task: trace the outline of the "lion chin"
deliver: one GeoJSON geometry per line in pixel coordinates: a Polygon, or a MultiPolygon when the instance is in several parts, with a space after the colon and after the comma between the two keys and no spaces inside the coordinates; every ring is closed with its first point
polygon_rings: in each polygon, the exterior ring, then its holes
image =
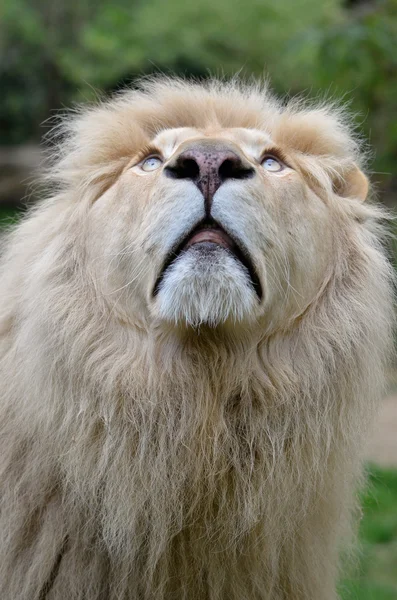
{"type": "Polygon", "coordinates": [[[279,102],[263,85],[213,81],[198,83],[175,79],[147,79],[135,89],[65,119],[56,130],[62,132],[48,176],[51,192],[5,238],[0,267],[0,599],[14,600],[335,600],[340,548],[349,538],[365,440],[385,383],[393,336],[393,272],[383,248],[387,215],[372,202],[365,202],[370,188],[363,170],[363,156],[344,110],[333,105],[305,106],[302,101],[279,102]]]}
{"type": "Polygon", "coordinates": [[[233,323],[249,319],[258,300],[250,280],[249,272],[232,254],[216,244],[209,242],[198,243],[177,259],[168,268],[158,293],[158,309],[160,318],[177,324],[182,323],[195,327],[205,324],[215,327],[229,320],[233,323]]]}

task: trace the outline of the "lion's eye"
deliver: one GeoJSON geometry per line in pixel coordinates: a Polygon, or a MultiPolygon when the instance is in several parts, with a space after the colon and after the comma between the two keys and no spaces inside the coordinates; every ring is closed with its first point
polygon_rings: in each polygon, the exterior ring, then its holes
{"type": "Polygon", "coordinates": [[[278,160],[272,156],[266,156],[262,161],[262,163],[261,163],[265,170],[273,172],[281,171],[284,167],[282,163],[278,160]]]}
{"type": "Polygon", "coordinates": [[[148,172],[153,171],[157,169],[162,165],[162,161],[159,157],[154,156],[150,157],[149,157],[142,162],[141,167],[142,170],[148,172]]]}

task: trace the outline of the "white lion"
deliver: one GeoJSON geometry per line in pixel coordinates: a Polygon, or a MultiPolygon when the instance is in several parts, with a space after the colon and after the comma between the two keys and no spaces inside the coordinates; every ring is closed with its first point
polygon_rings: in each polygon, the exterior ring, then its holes
{"type": "Polygon", "coordinates": [[[1,433],[0,598],[8,600],[334,600],[339,548],[348,534],[360,470],[362,447],[383,385],[392,336],[392,271],[382,247],[384,213],[373,204],[363,203],[369,189],[359,148],[342,111],[330,106],[305,107],[298,102],[282,104],[261,87],[211,81],[200,84],[173,79],[148,80],[142,86],[67,119],[49,177],[53,195],[39,204],[9,236],[1,264],[0,354],[1,433]]]}

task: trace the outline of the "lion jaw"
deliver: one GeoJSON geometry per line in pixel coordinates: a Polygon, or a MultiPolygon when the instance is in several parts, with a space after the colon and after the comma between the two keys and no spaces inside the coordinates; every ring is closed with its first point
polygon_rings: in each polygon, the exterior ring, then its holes
{"type": "Polygon", "coordinates": [[[179,256],[166,271],[158,293],[157,304],[160,318],[175,324],[182,323],[196,327],[202,324],[206,324],[214,327],[229,320],[236,322],[249,319],[258,303],[258,298],[251,284],[249,272],[229,251],[217,244],[210,242],[203,242],[192,245],[179,256]]]}

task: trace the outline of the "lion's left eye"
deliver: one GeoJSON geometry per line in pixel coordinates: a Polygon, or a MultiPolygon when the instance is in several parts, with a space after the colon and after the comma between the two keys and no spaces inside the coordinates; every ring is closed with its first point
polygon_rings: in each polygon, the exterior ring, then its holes
{"type": "Polygon", "coordinates": [[[142,162],[141,167],[142,170],[148,172],[153,171],[157,169],[161,166],[163,161],[158,157],[154,156],[150,157],[149,157],[142,162]]]}
{"type": "Polygon", "coordinates": [[[274,172],[281,171],[284,167],[284,165],[278,160],[272,156],[266,156],[262,161],[262,166],[268,171],[274,172]]]}

